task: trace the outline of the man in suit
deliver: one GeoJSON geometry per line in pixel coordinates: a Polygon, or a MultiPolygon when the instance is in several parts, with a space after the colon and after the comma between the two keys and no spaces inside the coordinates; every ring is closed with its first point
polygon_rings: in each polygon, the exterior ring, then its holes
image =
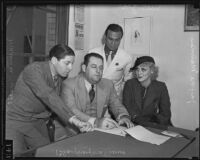
{"type": "Polygon", "coordinates": [[[120,101],[118,97],[112,81],[107,79],[102,78],[103,68],[104,70],[103,57],[96,53],[91,53],[84,56],[84,61],[82,65],[82,72],[77,76],[73,78],[66,79],[63,83],[61,95],[62,98],[65,103],[71,110],[76,116],[79,119],[85,122],[89,122],[94,127],[102,128],[106,129],[116,127],[119,125],[125,124],[128,128],[133,126],[129,118],[129,115],[127,111],[120,101]],[[110,118],[105,118],[104,115],[105,112],[108,108],[109,105],[109,110],[113,113],[114,117],[118,124],[110,118]]]}
{"type": "Polygon", "coordinates": [[[86,130],[89,124],[79,121],[74,115],[71,111],[63,102],[59,95],[60,93],[61,82],[62,82],[64,77],[65,79],[70,71],[71,71],[74,60],[75,55],[73,50],[69,47],[65,45],[60,44],[53,47],[50,51],[49,56],[50,60],[43,62],[34,62],[25,67],[18,77],[14,90],[7,100],[6,109],[6,139],[13,140],[13,150],[14,156],[17,156],[24,152],[28,149],[38,147],[50,143],[49,135],[47,129],[46,123],[52,113],[56,114],[64,124],[71,123],[82,129],[82,127],[86,126],[86,130]]]}
{"type": "Polygon", "coordinates": [[[120,101],[122,98],[122,93],[125,80],[126,81],[131,78],[132,78],[132,74],[129,71],[133,63],[132,57],[127,53],[123,49],[119,48],[120,43],[123,36],[123,30],[121,26],[117,24],[111,24],[106,28],[105,33],[103,39],[103,45],[99,47],[90,50],[89,53],[93,52],[98,53],[102,56],[104,60],[104,63],[103,78],[111,79],[113,82],[118,95],[120,97],[120,101]]]}

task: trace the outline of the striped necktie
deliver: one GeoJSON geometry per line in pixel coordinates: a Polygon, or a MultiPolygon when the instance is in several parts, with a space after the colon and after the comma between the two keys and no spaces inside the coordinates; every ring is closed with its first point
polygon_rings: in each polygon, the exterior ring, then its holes
{"type": "Polygon", "coordinates": [[[58,84],[58,76],[54,76],[53,79],[55,88],[58,84]]]}
{"type": "Polygon", "coordinates": [[[111,58],[112,54],[112,51],[110,51],[108,57],[107,62],[107,66],[109,66],[112,60],[112,56],[111,58]]]}
{"type": "Polygon", "coordinates": [[[91,104],[93,100],[95,96],[95,94],[94,85],[92,83],[91,88],[89,92],[90,102],[91,104]]]}

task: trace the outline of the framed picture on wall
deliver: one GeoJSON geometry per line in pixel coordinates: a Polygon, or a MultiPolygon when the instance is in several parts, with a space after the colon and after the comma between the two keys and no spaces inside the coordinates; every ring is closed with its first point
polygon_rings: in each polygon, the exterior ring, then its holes
{"type": "Polygon", "coordinates": [[[200,10],[199,8],[195,8],[194,5],[190,4],[186,4],[185,7],[185,14],[184,27],[184,31],[199,31],[199,18],[200,10]]]}
{"type": "Polygon", "coordinates": [[[124,21],[124,48],[128,53],[136,55],[149,55],[150,53],[150,33],[151,21],[151,17],[135,17],[133,18],[125,18],[124,21]]]}

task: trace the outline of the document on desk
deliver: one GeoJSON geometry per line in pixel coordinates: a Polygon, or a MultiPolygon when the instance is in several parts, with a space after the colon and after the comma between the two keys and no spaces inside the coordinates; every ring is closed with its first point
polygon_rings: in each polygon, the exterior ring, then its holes
{"type": "Polygon", "coordinates": [[[120,126],[119,127],[111,129],[105,129],[95,128],[94,130],[100,131],[103,132],[112,134],[121,136],[125,136],[126,134],[125,130],[128,128],[120,126]]]}
{"type": "Polygon", "coordinates": [[[161,132],[162,134],[172,137],[182,137],[180,134],[172,131],[164,130],[166,131],[161,132]]]}
{"type": "Polygon", "coordinates": [[[169,139],[170,139],[170,137],[162,135],[161,135],[154,133],[139,125],[136,126],[125,130],[125,132],[126,132],[130,135],[138,140],[151,143],[154,144],[159,145],[163,143],[169,139]]]}

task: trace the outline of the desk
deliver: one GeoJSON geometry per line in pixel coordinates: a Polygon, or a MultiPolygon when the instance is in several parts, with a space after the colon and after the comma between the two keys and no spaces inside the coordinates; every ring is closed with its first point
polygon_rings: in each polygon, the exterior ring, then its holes
{"type": "MultiPolygon", "coordinates": [[[[176,128],[171,127],[169,130],[174,131],[185,134],[191,137],[197,137],[191,144],[191,140],[185,139],[187,138],[179,137],[171,138],[164,143],[160,145],[156,145],[144,142],[139,141],[129,136],[124,137],[101,132],[97,131],[90,132],[82,134],[72,137],[41,147],[36,150],[35,156],[38,157],[181,157],[200,157],[198,152],[199,148],[199,133],[197,132],[176,128]]],[[[147,128],[155,133],[159,133],[162,131],[157,129],[147,128]]]]}

